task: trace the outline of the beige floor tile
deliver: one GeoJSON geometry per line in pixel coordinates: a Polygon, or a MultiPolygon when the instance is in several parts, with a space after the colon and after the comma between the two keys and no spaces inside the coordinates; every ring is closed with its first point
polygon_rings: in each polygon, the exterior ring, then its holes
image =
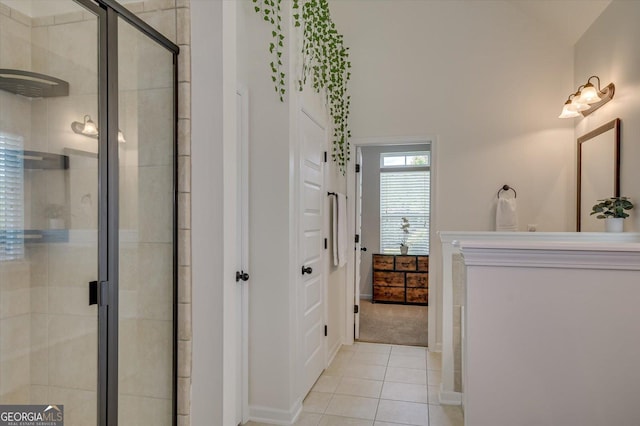
{"type": "Polygon", "coordinates": [[[349,366],[345,365],[334,365],[332,364],[325,370],[323,374],[333,376],[342,377],[349,366]]]}
{"type": "Polygon", "coordinates": [[[401,367],[388,367],[386,372],[385,381],[404,383],[420,384],[425,385],[427,384],[427,379],[425,370],[414,369],[401,367]]]}
{"type": "Polygon", "coordinates": [[[388,365],[391,367],[400,367],[427,370],[427,365],[425,357],[405,355],[397,355],[392,353],[389,359],[388,365]]]}
{"type": "Polygon", "coordinates": [[[383,380],[385,376],[386,367],[382,366],[371,365],[361,364],[354,364],[352,363],[344,369],[343,375],[346,377],[352,377],[365,379],[378,380],[383,380]]]}
{"type": "Polygon", "coordinates": [[[332,361],[331,364],[338,363],[342,364],[347,363],[351,361],[355,353],[356,352],[341,352],[339,351],[335,356],[332,361]]]}
{"type": "Polygon", "coordinates": [[[421,356],[426,358],[427,349],[425,347],[415,346],[407,346],[393,345],[391,351],[392,355],[402,355],[417,356],[421,356]]]}
{"type": "Polygon", "coordinates": [[[356,352],[357,348],[358,347],[354,344],[352,345],[342,345],[339,351],[339,353],[346,352],[356,352]]]}
{"type": "Polygon", "coordinates": [[[314,413],[302,412],[297,420],[294,425],[297,426],[317,426],[320,422],[323,416],[318,413],[314,413]]]}
{"type": "Polygon", "coordinates": [[[335,394],[331,400],[325,412],[328,415],[357,418],[372,420],[375,418],[377,404],[379,399],[335,394]]]}
{"type": "Polygon", "coordinates": [[[439,370],[427,370],[427,375],[428,385],[431,386],[439,386],[441,382],[441,371],[439,370]]]}
{"type": "Polygon", "coordinates": [[[334,393],[339,385],[341,380],[341,376],[331,376],[326,374],[322,374],[313,386],[312,391],[330,393],[334,393]]]}
{"type": "Polygon", "coordinates": [[[376,420],[421,426],[429,426],[429,406],[424,404],[400,401],[393,401],[381,399],[377,410],[376,420]]]}
{"type": "Polygon", "coordinates": [[[271,426],[273,425],[265,423],[257,422],[250,421],[246,423],[245,422],[244,426],[271,426]]]}
{"type": "Polygon", "coordinates": [[[373,421],[364,419],[352,418],[337,416],[328,415],[324,415],[320,421],[319,426],[373,426],[373,421]]]}
{"type": "Polygon", "coordinates": [[[356,396],[375,398],[380,398],[381,391],[383,383],[382,381],[355,378],[347,377],[343,377],[339,385],[334,393],[356,396]]]}
{"type": "Polygon", "coordinates": [[[366,352],[357,352],[352,356],[351,362],[363,364],[374,365],[386,366],[389,360],[389,354],[384,353],[366,352]]]}
{"type": "Polygon", "coordinates": [[[384,382],[380,398],[389,400],[408,401],[406,402],[428,403],[428,398],[427,387],[424,385],[389,382],[384,382]]]}
{"type": "Polygon", "coordinates": [[[376,421],[374,422],[374,426],[404,426],[404,425],[397,423],[393,423],[376,421]]]}
{"type": "Polygon", "coordinates": [[[357,342],[355,345],[358,352],[368,352],[388,354],[391,352],[391,345],[372,343],[361,342],[357,342]]]}
{"type": "Polygon", "coordinates": [[[428,403],[430,404],[439,405],[439,398],[440,386],[428,386],[428,403]]]}
{"type": "Polygon", "coordinates": [[[333,395],[332,393],[313,392],[313,391],[308,394],[303,403],[303,412],[309,412],[323,414],[330,402],[333,395]]]}
{"type": "Polygon", "coordinates": [[[464,419],[461,408],[462,407],[456,406],[429,405],[429,410],[430,426],[464,426],[464,419]]]}

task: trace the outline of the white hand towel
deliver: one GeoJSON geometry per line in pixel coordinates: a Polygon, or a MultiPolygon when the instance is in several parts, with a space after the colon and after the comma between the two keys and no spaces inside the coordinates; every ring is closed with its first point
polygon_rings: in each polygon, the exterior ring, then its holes
{"type": "Polygon", "coordinates": [[[518,229],[517,206],[515,198],[508,199],[504,198],[499,198],[498,200],[496,214],[496,231],[517,231],[518,229]]]}
{"type": "Polygon", "coordinates": [[[332,241],[333,263],[335,266],[339,266],[338,247],[338,197],[333,195],[332,200],[332,241]]]}
{"type": "Polygon", "coordinates": [[[348,243],[347,232],[347,202],[346,195],[342,193],[338,193],[337,197],[338,201],[338,261],[339,259],[338,266],[341,267],[347,263],[347,247],[348,243]]]}

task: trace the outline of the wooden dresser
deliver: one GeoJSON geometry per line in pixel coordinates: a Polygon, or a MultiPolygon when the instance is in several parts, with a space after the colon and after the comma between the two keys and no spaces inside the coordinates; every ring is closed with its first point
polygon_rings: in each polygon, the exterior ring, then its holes
{"type": "Polygon", "coordinates": [[[373,302],[378,302],[428,305],[428,256],[404,255],[393,255],[373,254],[373,302]]]}

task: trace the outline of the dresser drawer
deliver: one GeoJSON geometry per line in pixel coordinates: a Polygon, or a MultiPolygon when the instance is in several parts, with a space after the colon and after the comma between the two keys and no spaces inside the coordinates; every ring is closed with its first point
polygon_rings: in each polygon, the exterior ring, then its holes
{"type": "Polygon", "coordinates": [[[417,267],[416,258],[415,256],[396,256],[396,270],[401,271],[416,271],[417,267]]]}
{"type": "Polygon", "coordinates": [[[428,289],[418,288],[406,288],[406,303],[413,303],[428,304],[428,289]]]}
{"type": "Polygon", "coordinates": [[[394,270],[394,256],[390,255],[389,256],[381,255],[373,255],[373,270],[394,270]]]}
{"type": "Polygon", "coordinates": [[[418,264],[417,270],[423,272],[428,272],[429,268],[429,256],[417,256],[417,266],[418,264]]]}
{"type": "Polygon", "coordinates": [[[404,279],[404,273],[398,272],[392,272],[374,271],[373,276],[373,286],[386,286],[399,287],[403,288],[405,286],[404,279]]]}
{"type": "Polygon", "coordinates": [[[392,302],[398,302],[402,303],[405,302],[405,292],[403,287],[374,287],[373,301],[379,302],[377,301],[392,302]]]}
{"type": "Polygon", "coordinates": [[[428,273],[416,273],[406,272],[406,283],[407,287],[416,288],[428,288],[428,273]]]}

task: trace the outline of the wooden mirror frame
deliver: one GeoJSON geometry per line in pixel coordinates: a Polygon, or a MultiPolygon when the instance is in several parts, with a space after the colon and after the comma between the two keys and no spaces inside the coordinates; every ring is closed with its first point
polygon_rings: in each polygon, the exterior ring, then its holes
{"type": "Polygon", "coordinates": [[[577,200],[576,209],[577,215],[576,228],[577,232],[581,232],[581,194],[582,190],[581,186],[582,172],[582,144],[610,130],[613,130],[614,144],[614,173],[614,197],[620,197],[620,119],[617,118],[581,136],[577,140],[577,200]]]}

